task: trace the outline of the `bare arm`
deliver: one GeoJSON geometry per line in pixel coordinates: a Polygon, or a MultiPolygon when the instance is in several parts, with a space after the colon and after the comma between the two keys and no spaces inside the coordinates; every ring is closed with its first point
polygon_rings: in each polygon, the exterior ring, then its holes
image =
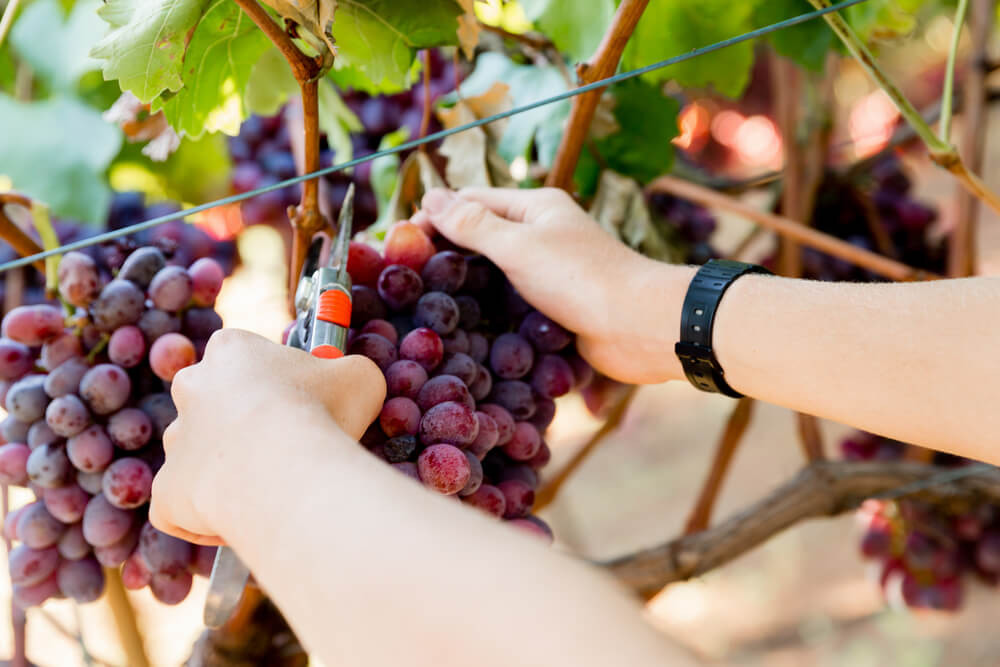
{"type": "MultiPolygon", "coordinates": [[[[1000,464],[1000,349],[993,342],[1000,327],[1000,278],[980,278],[917,284],[873,284],[829,283],[747,275],[736,282],[725,294],[715,324],[714,345],[730,385],[750,396],[906,441],[1000,464]]],[[[684,378],[672,348],[678,339],[681,304],[695,269],[652,262],[613,240],[563,193],[550,190],[520,191],[472,188],[457,196],[440,190],[429,192],[418,220],[433,225],[455,242],[486,254],[504,270],[529,302],[578,335],[583,356],[606,374],[628,382],[650,383],[684,378]]]]}
{"type": "Polygon", "coordinates": [[[601,572],[559,554],[539,541],[449,498],[431,493],[363,450],[356,440],[381,405],[385,390],[380,371],[365,359],[318,360],[247,333],[228,330],[214,335],[202,363],[178,373],[172,389],[180,414],[164,436],[168,459],[156,478],[150,518],[161,529],[209,544],[222,538],[238,551],[304,642],[325,664],[507,667],[512,665],[643,666],[697,664],[644,622],[640,605],[601,572]]]}

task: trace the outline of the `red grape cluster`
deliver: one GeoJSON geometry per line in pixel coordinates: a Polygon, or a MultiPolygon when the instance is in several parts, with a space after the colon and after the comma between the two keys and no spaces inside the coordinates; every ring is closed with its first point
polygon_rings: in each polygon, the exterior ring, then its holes
{"type": "Polygon", "coordinates": [[[48,304],[19,306],[3,316],[0,343],[0,395],[9,416],[0,424],[0,482],[31,487],[37,500],[10,513],[3,526],[4,535],[19,542],[8,558],[15,599],[23,606],[39,604],[51,596],[67,596],[81,603],[96,600],[104,590],[104,568],[121,568],[124,585],[131,590],[149,586],[154,596],[165,604],[178,604],[189,593],[193,573],[208,575],[215,550],[195,546],[160,532],[146,521],[152,481],[163,460],[162,433],[177,414],[168,391],[175,372],[199,359],[209,336],[223,325],[213,306],[225,274],[213,258],[201,258],[188,267],[170,262],[158,247],[145,246],[126,254],[113,279],[102,278],[100,265],[85,253],[73,252],[64,255],[58,268],[59,291],[67,312],[48,304]]]}
{"type": "Polygon", "coordinates": [[[388,231],[383,254],[361,242],[351,243],[348,268],[353,280],[353,315],[348,352],[370,357],[384,372],[389,393],[379,418],[366,432],[362,443],[378,457],[429,488],[551,540],[551,530],[531,513],[541,470],[551,456],[543,435],[556,413],[554,399],[589,384],[593,370],[575,353],[573,335],[526,303],[497,268],[482,256],[465,254],[446,246],[437,247],[416,224],[401,221],[388,231]]]}
{"type": "Polygon", "coordinates": [[[722,257],[711,244],[710,239],[717,226],[716,220],[708,210],[689,201],[666,193],[652,193],[648,199],[649,206],[657,223],[668,228],[668,238],[678,240],[685,250],[684,261],[690,264],[701,265],[712,259],[722,257]]]}
{"type": "MultiPolygon", "coordinates": [[[[229,150],[235,166],[232,175],[232,187],[235,192],[245,192],[296,176],[296,168],[283,111],[271,117],[251,116],[241,126],[239,135],[229,139],[229,150]]],[[[384,136],[405,127],[410,140],[420,135],[425,93],[422,81],[406,91],[391,95],[371,95],[355,90],[343,91],[344,104],[357,115],[363,127],[362,131],[351,133],[353,158],[368,156],[379,149],[384,136]]],[[[365,162],[354,168],[353,173],[337,172],[325,177],[332,214],[335,219],[351,182],[356,186],[354,229],[362,230],[374,223],[378,216],[377,202],[371,182],[371,162],[365,162]]],[[[287,208],[299,203],[299,190],[297,186],[258,195],[242,204],[243,217],[248,224],[270,223],[285,220],[287,208]]],[[[429,89],[432,103],[455,88],[454,65],[435,50],[431,50],[429,89]]],[[[320,167],[328,167],[344,159],[336,157],[324,134],[321,138],[320,167]]],[[[432,113],[428,132],[439,131],[441,127],[432,113]]]]}
{"type": "MultiPolygon", "coordinates": [[[[963,596],[963,574],[970,574],[994,586],[1000,579],[1000,508],[985,503],[959,500],[949,505],[932,505],[910,497],[893,501],[869,500],[858,513],[865,530],[859,547],[863,556],[878,563],[880,584],[888,591],[897,590],[908,607],[954,611],[960,607],[963,596]]],[[[858,432],[840,443],[847,460],[899,460],[918,448],[865,432],[858,432]]],[[[933,460],[940,465],[966,465],[968,461],[951,455],[934,453],[933,460]]]]}

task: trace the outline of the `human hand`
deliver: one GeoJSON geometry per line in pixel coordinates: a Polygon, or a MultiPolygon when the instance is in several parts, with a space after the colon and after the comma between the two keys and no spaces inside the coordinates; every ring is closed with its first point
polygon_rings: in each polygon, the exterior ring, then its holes
{"type": "Polygon", "coordinates": [[[604,374],[627,383],[651,383],[684,377],[672,347],[678,336],[681,304],[693,271],[686,267],[675,267],[646,258],[612,238],[563,191],[551,188],[530,190],[487,188],[466,188],[456,193],[442,189],[430,190],[424,197],[422,210],[411,220],[427,228],[434,227],[452,242],[485,255],[500,267],[523,297],[536,308],[578,336],[577,345],[585,359],[604,374]]]}
{"type": "Polygon", "coordinates": [[[267,470],[268,452],[296,447],[304,434],[331,431],[330,448],[335,446],[340,434],[345,442],[356,442],[379,414],[385,395],[385,379],[373,361],[353,354],[337,360],[318,359],[302,351],[274,343],[244,330],[222,329],[210,338],[202,362],[179,371],[170,389],[179,414],[163,435],[166,462],[154,478],[150,519],[158,529],[199,544],[220,544],[224,522],[219,516],[225,505],[239,505],[241,494],[261,492],[256,478],[276,472],[267,470]]]}

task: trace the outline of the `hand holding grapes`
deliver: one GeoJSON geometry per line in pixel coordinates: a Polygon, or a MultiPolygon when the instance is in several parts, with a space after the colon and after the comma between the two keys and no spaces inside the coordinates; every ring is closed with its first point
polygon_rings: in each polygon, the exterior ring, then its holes
{"type": "Polygon", "coordinates": [[[276,344],[249,332],[226,328],[211,336],[202,361],[177,373],[170,389],[179,414],[164,434],[166,461],[154,480],[150,519],[162,530],[201,544],[220,544],[227,521],[220,515],[255,475],[248,468],[264,459],[262,450],[296,446],[294,442],[286,442],[288,424],[296,422],[341,432],[356,442],[380,411],[386,390],[383,375],[370,359],[357,355],[331,361],[315,358],[301,351],[276,344]]]}
{"type": "Polygon", "coordinates": [[[499,266],[525,299],[562,326],[578,335],[577,345],[583,356],[596,368],[614,379],[634,383],[652,383],[683,377],[677,359],[663,347],[663,329],[674,333],[679,327],[680,303],[693,271],[650,260],[614,240],[564,192],[554,189],[522,190],[468,188],[455,193],[440,189],[429,191],[423,201],[423,208],[412,221],[426,227],[433,226],[452,242],[482,253],[499,266]]]}

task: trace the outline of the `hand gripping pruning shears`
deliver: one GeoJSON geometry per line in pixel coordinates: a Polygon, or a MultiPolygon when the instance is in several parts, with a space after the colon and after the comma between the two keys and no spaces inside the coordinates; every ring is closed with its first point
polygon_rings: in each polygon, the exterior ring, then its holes
{"type": "MultiPolygon", "coordinates": [[[[317,237],[310,246],[297,286],[295,297],[296,320],[288,336],[287,345],[304,350],[317,357],[331,359],[339,358],[345,354],[351,315],[351,280],[347,271],[348,253],[353,221],[354,188],[353,183],[348,190],[340,210],[337,237],[326,262],[320,262],[325,242],[323,237],[317,237]]],[[[219,627],[232,617],[242,598],[250,577],[250,571],[230,547],[219,547],[214,562],[204,612],[204,623],[210,627],[219,627]]]]}

